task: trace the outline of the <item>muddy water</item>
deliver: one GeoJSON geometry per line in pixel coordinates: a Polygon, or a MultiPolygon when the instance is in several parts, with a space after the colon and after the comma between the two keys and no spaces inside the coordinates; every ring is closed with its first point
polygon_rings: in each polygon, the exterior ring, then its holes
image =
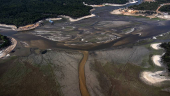
{"type": "Polygon", "coordinates": [[[85,72],[84,68],[85,69],[84,67],[88,58],[88,51],[82,51],[83,55],[84,55],[82,60],[81,61],[79,65],[79,80],[81,95],[84,96],[90,96],[86,86],[85,72]]]}

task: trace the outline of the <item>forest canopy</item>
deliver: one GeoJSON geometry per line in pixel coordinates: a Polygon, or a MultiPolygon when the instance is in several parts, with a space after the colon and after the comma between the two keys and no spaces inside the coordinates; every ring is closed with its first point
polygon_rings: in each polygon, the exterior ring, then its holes
{"type": "Polygon", "coordinates": [[[90,13],[89,11],[93,8],[88,6],[83,5],[83,1],[84,2],[88,4],[93,4],[112,3],[125,3],[129,1],[127,0],[0,0],[0,23],[7,24],[12,24],[18,26],[16,27],[21,26],[34,23],[42,19],[50,17],[56,17],[59,15],[67,15],[73,17],[79,17],[87,15],[91,14],[90,13]]]}
{"type": "Polygon", "coordinates": [[[169,72],[170,72],[170,42],[165,43],[167,42],[163,43],[160,45],[160,46],[165,49],[166,53],[162,56],[162,60],[164,64],[165,63],[167,67],[169,72]]]}
{"type": "Polygon", "coordinates": [[[164,12],[170,12],[170,5],[165,5],[167,6],[162,6],[159,10],[159,11],[164,12]]]}
{"type": "Polygon", "coordinates": [[[156,2],[144,2],[138,5],[135,5],[128,7],[136,10],[149,10],[156,11],[156,10],[160,5],[161,4],[166,3],[170,3],[170,0],[156,0],[156,2]]]}
{"type": "Polygon", "coordinates": [[[8,46],[11,45],[10,39],[6,36],[4,36],[0,34],[0,40],[2,44],[1,43],[0,45],[0,49],[8,46]],[[4,43],[2,43],[2,42],[3,42],[4,43]]]}

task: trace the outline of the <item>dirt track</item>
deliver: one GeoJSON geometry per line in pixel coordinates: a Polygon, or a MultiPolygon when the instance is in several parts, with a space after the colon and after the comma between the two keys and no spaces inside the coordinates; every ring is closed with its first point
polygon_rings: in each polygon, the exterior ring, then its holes
{"type": "Polygon", "coordinates": [[[84,67],[88,58],[88,51],[82,51],[83,55],[84,55],[83,58],[80,63],[79,68],[79,81],[80,85],[79,83],[80,87],[81,95],[84,96],[90,96],[86,86],[85,73],[84,67]]]}
{"type": "Polygon", "coordinates": [[[158,13],[156,14],[161,13],[159,10],[162,6],[170,5],[170,3],[163,3],[165,4],[161,4],[157,9],[156,11],[158,13]]]}

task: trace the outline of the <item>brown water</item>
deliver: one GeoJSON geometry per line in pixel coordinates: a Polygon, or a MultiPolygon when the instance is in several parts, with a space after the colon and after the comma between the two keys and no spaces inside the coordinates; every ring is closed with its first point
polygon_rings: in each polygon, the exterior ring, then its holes
{"type": "Polygon", "coordinates": [[[88,58],[88,51],[82,51],[83,55],[83,59],[81,61],[79,65],[79,82],[81,94],[83,96],[90,96],[86,86],[85,72],[85,68],[84,67],[88,58]]]}

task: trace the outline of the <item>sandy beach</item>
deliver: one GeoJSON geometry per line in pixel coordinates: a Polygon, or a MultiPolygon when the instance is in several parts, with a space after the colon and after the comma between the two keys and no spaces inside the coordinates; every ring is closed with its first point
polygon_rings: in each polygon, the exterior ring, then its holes
{"type": "Polygon", "coordinates": [[[92,5],[86,4],[84,1],[83,3],[84,5],[93,7],[97,7],[110,6],[124,6],[130,4],[137,3],[139,1],[132,1],[134,2],[129,2],[125,4],[118,4],[108,3],[104,3],[100,5],[92,5]]]}
{"type": "Polygon", "coordinates": [[[152,58],[154,64],[157,66],[161,67],[162,66],[161,59],[161,55],[154,55],[152,58]]]}
{"type": "Polygon", "coordinates": [[[49,21],[47,20],[53,20],[54,21],[63,19],[61,18],[48,18],[45,20],[49,21]]]}
{"type": "Polygon", "coordinates": [[[158,46],[162,43],[155,43],[150,45],[153,49],[158,50],[162,48],[158,46]]]}
{"type": "Polygon", "coordinates": [[[12,25],[0,24],[0,27],[5,27],[13,29],[11,30],[16,30],[18,28],[14,25],[12,25]]]}
{"type": "Polygon", "coordinates": [[[156,84],[160,83],[164,81],[169,81],[170,79],[170,78],[167,77],[163,75],[163,73],[164,71],[151,72],[149,71],[144,71],[143,73],[142,71],[140,78],[146,83],[150,85],[156,84]]]}
{"type": "Polygon", "coordinates": [[[72,22],[81,21],[79,20],[90,18],[95,16],[95,14],[90,14],[92,15],[88,15],[80,18],[74,19],[69,16],[63,16],[61,17],[68,18],[70,22],[72,22]]]}

